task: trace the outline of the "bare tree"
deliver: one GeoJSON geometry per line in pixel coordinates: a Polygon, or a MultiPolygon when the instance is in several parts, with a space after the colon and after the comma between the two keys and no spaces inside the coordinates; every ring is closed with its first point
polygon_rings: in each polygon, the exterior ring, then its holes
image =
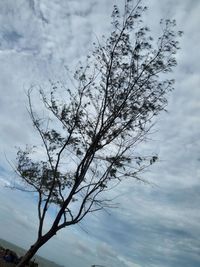
{"type": "Polygon", "coordinates": [[[166,94],[172,90],[173,80],[168,79],[164,74],[171,72],[176,63],[174,56],[178,48],[177,38],[181,33],[174,31],[175,21],[161,21],[162,34],[156,41],[150,36],[148,27],[144,26],[141,17],[146,8],[141,6],[139,1],[134,8],[131,0],[125,2],[125,8],[122,16],[118,8],[114,6],[112,17],[112,32],[108,38],[96,43],[92,54],[87,57],[87,62],[85,66],[81,65],[76,71],[73,78],[74,89],[63,89],[65,97],[59,98],[59,83],[52,83],[49,96],[41,88],[39,92],[45,108],[50,115],[50,119],[41,118],[34,111],[32,100],[31,89],[28,93],[29,111],[32,122],[42,141],[42,145],[32,148],[18,149],[16,171],[26,187],[23,189],[37,192],[38,202],[38,212],[39,224],[36,242],[30,248],[17,266],[25,266],[38,250],[42,246],[58,232],[65,227],[79,223],[87,214],[113,206],[112,200],[106,197],[106,192],[114,187],[127,178],[142,180],[139,174],[146,168],[157,160],[157,156],[145,157],[137,154],[135,150],[138,145],[145,140],[153,123],[152,119],[167,106],[166,94]],[[45,232],[44,227],[48,212],[57,206],[57,213],[52,224],[45,232]],[[36,156],[38,152],[40,156],[36,156]]]}

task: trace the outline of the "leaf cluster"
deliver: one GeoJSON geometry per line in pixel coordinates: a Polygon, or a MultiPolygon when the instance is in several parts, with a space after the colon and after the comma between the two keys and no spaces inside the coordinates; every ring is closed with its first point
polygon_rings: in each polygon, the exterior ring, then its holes
{"type": "Polygon", "coordinates": [[[59,205],[60,209],[52,226],[58,230],[65,226],[79,222],[86,214],[112,205],[109,199],[104,198],[104,192],[114,187],[123,180],[131,177],[141,181],[142,179],[139,175],[149,166],[157,161],[158,156],[137,156],[136,149],[139,144],[145,141],[152,125],[153,119],[167,106],[167,95],[173,88],[174,81],[166,76],[176,65],[175,53],[179,48],[177,38],[181,33],[174,30],[175,21],[171,20],[161,21],[162,32],[156,43],[150,34],[150,30],[142,21],[142,16],[147,7],[141,7],[139,0],[136,6],[132,7],[132,1],[128,0],[125,5],[125,10],[122,16],[118,7],[114,6],[112,17],[113,30],[108,38],[94,44],[94,51],[89,55],[85,67],[81,64],[72,77],[74,89],[65,88],[62,98],[60,98],[59,87],[60,83],[51,83],[50,94],[45,94],[43,89],[39,92],[46,110],[50,113],[54,120],[40,120],[34,112],[30,91],[28,92],[29,106],[29,112],[34,126],[43,142],[41,148],[45,155],[44,159],[34,160],[28,151],[19,150],[17,157],[17,171],[23,180],[30,186],[35,188],[39,195],[38,211],[41,231],[46,212],[52,203],[59,205]],[[76,205],[72,204],[76,199],[76,205]],[[75,207],[74,212],[71,207],[75,207]],[[56,128],[57,124],[61,125],[56,128]]]}

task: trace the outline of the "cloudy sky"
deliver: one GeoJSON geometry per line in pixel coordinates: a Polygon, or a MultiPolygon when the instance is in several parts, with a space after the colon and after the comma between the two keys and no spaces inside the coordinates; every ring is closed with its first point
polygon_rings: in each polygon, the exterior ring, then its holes
{"type": "MultiPolygon", "coordinates": [[[[135,183],[124,184],[115,192],[118,196],[119,208],[112,210],[110,214],[104,213],[92,215],[80,225],[64,230],[40,250],[39,254],[57,262],[67,267],[85,267],[98,264],[108,267],[195,267],[200,266],[200,160],[200,78],[199,74],[200,66],[200,54],[199,49],[200,37],[199,24],[200,0],[166,0],[162,1],[154,0],[143,0],[149,8],[145,20],[153,28],[152,32],[157,32],[160,18],[175,18],[177,22],[177,28],[184,31],[184,35],[181,40],[181,49],[177,56],[178,66],[172,75],[176,80],[175,90],[169,98],[168,112],[160,115],[155,126],[155,133],[148,145],[147,149],[159,154],[159,162],[144,174],[144,178],[150,181],[152,185],[147,185],[135,183]]],[[[101,38],[101,34],[108,35],[110,28],[110,16],[113,4],[123,5],[123,0],[41,0],[0,0],[0,143],[0,237],[23,247],[28,248],[36,235],[36,227],[37,223],[35,202],[32,195],[28,195],[7,189],[5,185],[15,178],[7,161],[6,157],[11,161],[15,160],[16,151],[15,147],[34,143],[35,137],[26,109],[27,102],[25,92],[31,85],[39,85],[46,86],[49,79],[67,82],[66,67],[73,68],[79,60],[83,60],[92,47],[92,43],[96,37],[101,38]]]]}

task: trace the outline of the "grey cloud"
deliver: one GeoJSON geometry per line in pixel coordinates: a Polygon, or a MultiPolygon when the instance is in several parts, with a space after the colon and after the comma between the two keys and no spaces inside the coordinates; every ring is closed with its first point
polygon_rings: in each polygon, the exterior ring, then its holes
{"type": "Polygon", "coordinates": [[[39,5],[40,5],[39,1],[31,0],[29,0],[29,5],[34,14],[40,18],[44,23],[49,23],[49,22],[45,17],[42,11],[41,10],[39,5]]]}
{"type": "Polygon", "coordinates": [[[14,30],[10,30],[12,31],[3,32],[3,37],[2,35],[3,39],[4,39],[9,43],[13,43],[18,42],[21,37],[22,39],[22,35],[21,35],[17,32],[14,30]]]}

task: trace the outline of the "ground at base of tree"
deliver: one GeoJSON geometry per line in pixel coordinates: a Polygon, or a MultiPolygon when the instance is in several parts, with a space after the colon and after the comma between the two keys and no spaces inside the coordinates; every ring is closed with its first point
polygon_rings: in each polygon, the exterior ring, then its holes
{"type": "MultiPolygon", "coordinates": [[[[20,257],[18,257],[17,253],[12,250],[4,248],[5,247],[0,246],[0,267],[12,267],[16,266],[19,262],[20,261],[20,257]]],[[[37,267],[38,265],[38,264],[32,261],[31,261],[29,265],[26,266],[29,267],[37,267]]]]}
{"type": "Polygon", "coordinates": [[[4,260],[5,259],[0,258],[0,267],[13,267],[17,265],[13,263],[9,263],[4,260]]]}

